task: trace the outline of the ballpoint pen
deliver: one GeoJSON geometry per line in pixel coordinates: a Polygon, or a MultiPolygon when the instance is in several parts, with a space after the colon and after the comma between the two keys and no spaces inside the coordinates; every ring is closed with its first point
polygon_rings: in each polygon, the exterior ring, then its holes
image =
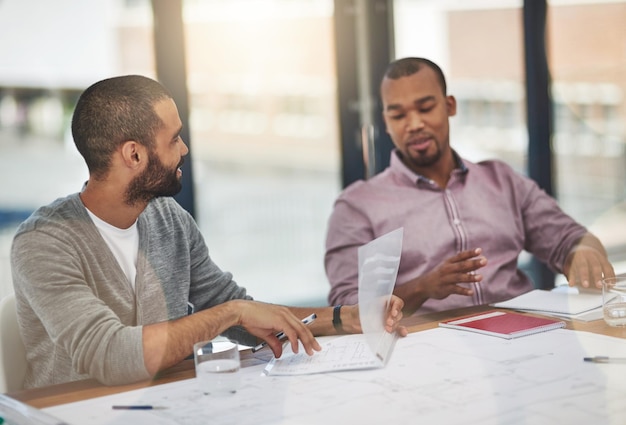
{"type": "MultiPolygon", "coordinates": [[[[317,317],[315,313],[314,313],[310,315],[301,320],[303,324],[307,325],[313,322],[316,318],[317,317]]],[[[265,342],[265,341],[252,348],[253,353],[260,350],[266,346],[267,342],[265,342]]],[[[285,337],[284,332],[280,332],[275,335],[279,340],[285,337]]]]}
{"type": "Polygon", "coordinates": [[[585,362],[600,363],[626,363],[626,357],[617,357],[599,356],[595,356],[593,357],[585,357],[584,360],[585,362]]]}
{"type": "Polygon", "coordinates": [[[161,407],[149,405],[115,405],[111,407],[114,410],[153,410],[164,409],[164,407],[161,407]]]}

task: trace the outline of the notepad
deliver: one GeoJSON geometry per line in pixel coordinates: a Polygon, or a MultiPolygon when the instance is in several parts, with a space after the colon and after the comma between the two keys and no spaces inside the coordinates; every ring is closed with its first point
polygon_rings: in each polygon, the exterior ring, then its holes
{"type": "Polygon", "coordinates": [[[440,327],[462,330],[480,333],[507,339],[511,339],[565,327],[565,322],[553,319],[530,316],[508,311],[494,311],[496,310],[438,323],[440,327]]]}
{"type": "Polygon", "coordinates": [[[536,289],[518,296],[509,300],[493,304],[492,307],[505,308],[526,311],[534,311],[538,313],[553,315],[560,315],[564,317],[575,318],[579,315],[600,309],[602,305],[602,297],[601,293],[586,293],[574,294],[562,292],[550,291],[536,289]]]}

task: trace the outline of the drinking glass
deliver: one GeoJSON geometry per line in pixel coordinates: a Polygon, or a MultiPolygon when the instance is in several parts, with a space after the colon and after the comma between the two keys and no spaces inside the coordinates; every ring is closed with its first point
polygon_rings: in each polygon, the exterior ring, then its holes
{"type": "Polygon", "coordinates": [[[626,275],[623,275],[612,278],[606,278],[602,280],[603,308],[603,315],[605,322],[611,326],[626,326],[626,275]]]}
{"type": "Polygon", "coordinates": [[[196,379],[200,388],[205,395],[225,395],[235,393],[239,387],[240,383],[240,359],[238,345],[230,341],[204,341],[194,344],[194,356],[196,375],[196,379]]]}

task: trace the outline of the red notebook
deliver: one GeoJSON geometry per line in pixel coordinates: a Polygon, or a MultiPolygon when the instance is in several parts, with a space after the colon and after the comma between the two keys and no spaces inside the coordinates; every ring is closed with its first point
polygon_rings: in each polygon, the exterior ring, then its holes
{"type": "Polygon", "coordinates": [[[509,311],[498,311],[494,310],[439,323],[440,327],[469,331],[509,339],[525,336],[564,327],[566,323],[556,319],[544,318],[529,316],[509,311]]]}

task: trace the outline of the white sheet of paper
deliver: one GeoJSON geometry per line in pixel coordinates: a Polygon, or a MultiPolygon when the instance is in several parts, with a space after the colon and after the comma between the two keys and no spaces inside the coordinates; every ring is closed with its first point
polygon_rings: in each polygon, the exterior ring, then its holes
{"type": "Polygon", "coordinates": [[[392,358],[384,368],[292,376],[262,376],[263,363],[242,368],[242,385],[235,395],[222,397],[203,396],[194,378],[47,408],[43,410],[73,425],[100,425],[123,424],[143,425],[196,424],[234,425],[285,424],[311,425],[337,422],[338,418],[348,418],[350,423],[368,424],[393,423],[419,423],[500,425],[505,424],[623,424],[626,413],[626,383],[623,364],[596,364],[582,361],[584,357],[605,355],[626,357],[626,339],[563,329],[508,341],[469,332],[457,332],[440,327],[398,338],[392,358]],[[147,411],[120,411],[110,409],[115,404],[150,404],[163,409],[147,411]]]}
{"type": "Polygon", "coordinates": [[[355,334],[336,337],[324,337],[317,339],[323,349],[311,356],[307,355],[301,343],[298,354],[294,354],[289,343],[285,345],[283,353],[280,359],[272,359],[266,367],[263,373],[273,375],[302,375],[347,370],[367,369],[381,367],[381,360],[374,355],[361,334],[355,334]]]}
{"type": "Polygon", "coordinates": [[[359,312],[361,324],[365,338],[371,350],[384,366],[387,362],[397,339],[396,335],[387,333],[384,328],[384,321],[388,304],[390,300],[396,281],[401,255],[403,234],[403,228],[398,228],[358,248],[359,277],[358,288],[359,312]]]}
{"type": "Polygon", "coordinates": [[[509,300],[493,304],[494,307],[558,314],[564,316],[568,315],[573,316],[591,311],[602,307],[602,294],[582,293],[575,294],[557,291],[549,291],[536,289],[518,296],[509,300]]]}
{"type": "Polygon", "coordinates": [[[270,375],[297,375],[345,370],[351,370],[385,366],[388,361],[397,340],[397,335],[386,332],[384,326],[387,306],[391,297],[396,279],[401,255],[403,227],[379,237],[358,249],[359,277],[358,287],[359,313],[363,334],[350,335],[335,339],[322,345],[322,350],[309,357],[300,346],[298,354],[294,354],[289,346],[285,346],[285,351],[279,359],[273,358],[266,367],[264,373],[270,375]]]}

